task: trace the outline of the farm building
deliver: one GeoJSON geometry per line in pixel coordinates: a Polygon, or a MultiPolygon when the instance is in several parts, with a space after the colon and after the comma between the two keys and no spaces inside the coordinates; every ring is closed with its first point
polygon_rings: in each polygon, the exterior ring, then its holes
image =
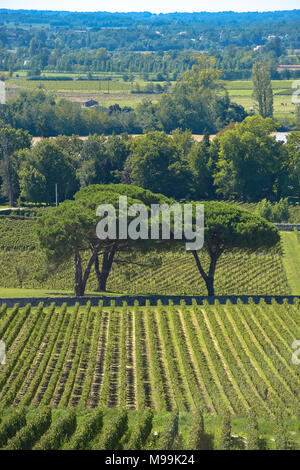
{"type": "Polygon", "coordinates": [[[95,106],[99,104],[98,101],[94,100],[95,99],[90,99],[90,100],[82,102],[82,106],[87,107],[91,107],[95,106]]]}

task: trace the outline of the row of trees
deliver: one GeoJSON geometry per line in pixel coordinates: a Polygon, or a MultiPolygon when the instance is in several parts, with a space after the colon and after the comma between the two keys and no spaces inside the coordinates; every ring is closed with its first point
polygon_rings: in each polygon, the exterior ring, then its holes
{"type": "Polygon", "coordinates": [[[258,201],[264,198],[275,200],[291,195],[300,196],[300,175],[299,171],[300,159],[299,145],[300,139],[300,132],[294,132],[289,135],[287,145],[277,141],[275,136],[271,135],[276,129],[276,122],[269,118],[264,119],[258,116],[253,116],[245,119],[242,123],[238,123],[221,132],[211,142],[207,133],[201,143],[195,143],[188,132],[183,133],[177,132],[171,137],[159,132],[149,133],[135,139],[131,146],[132,150],[126,162],[125,173],[132,183],[176,198],[203,199],[221,198],[226,199],[241,199],[245,201],[258,201]]]}
{"type": "MultiPolygon", "coordinates": [[[[27,45],[19,47],[12,53],[10,47],[8,50],[2,49],[0,53],[0,70],[18,71],[25,68],[30,75],[36,75],[35,70],[78,73],[89,72],[114,72],[119,74],[140,73],[147,81],[150,74],[160,75],[164,79],[174,80],[178,74],[181,74],[194,65],[193,54],[195,53],[194,44],[186,40],[192,46],[181,50],[170,50],[164,49],[164,52],[153,51],[150,55],[139,52],[117,51],[112,52],[103,47],[92,49],[84,46],[75,51],[66,47],[61,38],[55,41],[55,45],[45,44],[39,37],[31,39],[27,38],[27,45]]],[[[279,37],[277,37],[266,42],[264,46],[256,50],[248,46],[244,47],[233,45],[224,45],[220,48],[213,45],[206,48],[211,56],[216,58],[218,67],[222,70],[224,79],[243,79],[251,77],[251,70],[256,60],[264,60],[270,62],[272,78],[280,78],[277,69],[279,61],[288,63],[289,59],[279,37]]],[[[72,46],[78,38],[75,34],[72,38],[72,46]]],[[[177,44],[178,42],[183,38],[177,37],[177,44]]],[[[202,39],[199,43],[203,47],[202,39]]],[[[80,40],[85,37],[81,35],[80,40]]]]}
{"type": "Polygon", "coordinates": [[[52,26],[48,28],[40,27],[28,28],[28,22],[23,28],[24,14],[20,15],[15,26],[12,21],[7,19],[10,27],[0,26],[0,41],[3,49],[1,65],[5,71],[8,66],[16,70],[25,67],[66,71],[127,71],[163,73],[176,71],[183,72],[187,68],[184,56],[193,51],[207,51],[216,56],[226,74],[236,74],[230,78],[245,78],[241,75],[247,71],[249,77],[253,63],[259,54],[275,62],[280,57],[289,49],[299,49],[298,24],[298,12],[290,13],[286,17],[278,11],[265,18],[253,15],[243,17],[234,13],[220,13],[216,16],[205,17],[205,13],[198,16],[187,18],[182,15],[160,18],[131,17],[126,19],[116,17],[105,20],[93,18],[93,28],[87,26],[85,15],[76,30],[77,19],[73,16],[67,23],[53,22],[53,16],[41,19],[43,24],[48,21],[52,26]],[[141,54],[140,51],[151,51],[153,54],[141,54]],[[118,33],[122,24],[122,36],[118,33]],[[259,50],[254,50],[257,45],[262,46],[259,50]],[[104,23],[105,27],[94,27],[104,23]]]}
{"type": "Polygon", "coordinates": [[[202,133],[205,129],[211,132],[217,132],[231,122],[241,121],[247,116],[243,107],[231,102],[227,92],[220,84],[221,72],[216,69],[215,58],[197,56],[191,70],[184,73],[181,79],[176,82],[169,93],[163,94],[159,103],[155,104],[150,101],[144,101],[136,109],[116,107],[112,110],[101,107],[88,110],[80,108],[78,104],[66,100],[62,100],[56,103],[53,97],[40,90],[35,92],[23,92],[13,101],[5,105],[0,105],[0,118],[8,124],[16,128],[22,128],[29,131],[32,135],[48,137],[60,134],[67,135],[77,134],[84,135],[91,133],[103,133],[108,134],[116,132],[140,133],[144,130],[162,130],[169,132],[178,128],[184,130],[188,129],[194,133],[202,133]]]}
{"type": "Polygon", "coordinates": [[[42,140],[35,145],[31,147],[31,138],[27,132],[3,126],[0,130],[0,174],[2,181],[2,195],[8,199],[11,206],[15,205],[18,199],[29,202],[42,202],[51,203],[55,202],[55,185],[57,185],[59,198],[60,201],[71,198],[79,188],[91,184],[116,182],[120,180],[122,171],[130,151],[129,140],[127,136],[120,137],[114,136],[106,137],[102,135],[93,135],[84,141],[77,137],[58,136],[55,140],[47,139],[42,140]]]}
{"type": "MultiPolygon", "coordinates": [[[[155,248],[163,250],[167,247],[185,244],[184,237],[180,240],[174,238],[173,217],[170,223],[171,233],[170,240],[162,240],[162,221],[160,228],[160,236],[158,240],[144,239],[141,233],[141,225],[135,222],[136,239],[121,238],[117,229],[115,238],[99,239],[96,234],[97,223],[101,220],[108,226],[110,222],[107,214],[100,216],[95,212],[100,204],[111,204],[115,209],[115,224],[118,230],[120,222],[119,201],[119,196],[127,196],[128,207],[135,203],[141,204],[148,209],[148,229],[151,223],[151,204],[169,204],[169,208],[175,201],[132,185],[94,185],[84,188],[77,193],[74,201],[66,201],[57,208],[52,208],[36,220],[37,230],[41,246],[45,251],[50,262],[58,264],[73,258],[74,262],[75,296],[83,296],[92,267],[97,275],[99,291],[105,290],[108,277],[114,262],[123,262],[132,263],[135,255],[139,252],[155,248]],[[101,267],[99,258],[101,254],[101,267]]],[[[225,251],[235,248],[255,250],[260,247],[270,247],[279,242],[279,236],[277,230],[273,225],[261,218],[250,213],[219,202],[204,202],[205,209],[204,228],[204,248],[209,255],[210,261],[208,269],[203,266],[197,250],[191,251],[200,275],[205,282],[209,296],[214,295],[214,280],[218,261],[225,251]]],[[[128,226],[135,217],[128,217],[128,226]]],[[[136,214],[141,217],[142,213],[139,208],[136,214]]]]}
{"type": "Polygon", "coordinates": [[[2,125],[0,129],[0,175],[2,182],[2,193],[13,206],[20,197],[23,202],[55,202],[54,188],[57,183],[60,202],[71,197],[81,188],[93,184],[123,183],[136,185],[181,200],[220,199],[233,199],[247,201],[258,201],[264,199],[276,201],[289,196],[300,197],[300,132],[294,132],[289,135],[287,144],[277,141],[272,134],[276,129],[276,122],[271,119],[255,116],[246,118],[243,122],[230,126],[211,140],[207,132],[201,142],[196,142],[189,131],[174,131],[171,135],[158,131],[149,132],[136,137],[126,135],[118,136],[90,135],[85,141],[78,137],[59,136],[55,139],[44,139],[32,146],[30,136],[26,131],[18,130],[2,125]]]}

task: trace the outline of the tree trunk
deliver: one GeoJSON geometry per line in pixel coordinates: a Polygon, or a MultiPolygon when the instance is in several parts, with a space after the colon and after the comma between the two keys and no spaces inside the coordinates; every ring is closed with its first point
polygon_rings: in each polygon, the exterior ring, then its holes
{"type": "Polygon", "coordinates": [[[214,283],[215,272],[217,260],[218,258],[214,256],[210,255],[211,256],[210,260],[210,264],[208,277],[206,282],[206,286],[208,291],[208,295],[211,296],[215,296],[214,283]]]}
{"type": "Polygon", "coordinates": [[[208,296],[213,296],[215,295],[214,286],[214,279],[213,277],[211,278],[208,277],[206,281],[205,281],[208,293],[208,296]]]}
{"type": "Polygon", "coordinates": [[[74,252],[74,262],[75,284],[75,296],[78,297],[84,296],[85,291],[87,282],[91,269],[92,266],[95,260],[96,254],[94,251],[90,258],[83,274],[82,269],[82,262],[80,254],[78,250],[74,252]]]}
{"type": "Polygon", "coordinates": [[[83,287],[83,294],[85,290],[88,278],[89,277],[92,266],[94,264],[95,260],[96,256],[97,258],[97,253],[95,252],[93,252],[89,260],[86,268],[84,272],[82,283],[83,287]]]}
{"type": "Polygon", "coordinates": [[[214,279],[216,267],[217,262],[220,255],[214,255],[210,253],[210,265],[208,274],[205,272],[201,264],[197,251],[192,250],[192,253],[196,262],[197,267],[201,275],[205,282],[208,293],[208,296],[214,296],[215,294],[214,283],[214,279]]]}
{"type": "Polygon", "coordinates": [[[74,266],[75,282],[75,286],[74,288],[75,292],[75,296],[78,297],[83,296],[84,294],[82,279],[82,268],[81,257],[79,253],[80,252],[76,250],[74,254],[74,266]]]}
{"type": "Polygon", "coordinates": [[[114,246],[106,249],[103,255],[102,262],[101,271],[100,271],[98,255],[96,256],[94,264],[98,283],[97,291],[106,291],[106,287],[108,278],[111,270],[112,265],[116,251],[116,247],[114,246]]]}

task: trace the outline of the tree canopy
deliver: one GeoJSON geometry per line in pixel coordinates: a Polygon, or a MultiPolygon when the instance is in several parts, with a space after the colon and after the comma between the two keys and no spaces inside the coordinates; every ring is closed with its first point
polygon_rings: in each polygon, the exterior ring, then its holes
{"type": "Polygon", "coordinates": [[[270,117],[271,119],[273,116],[273,94],[269,69],[266,63],[256,62],[253,67],[252,75],[253,91],[253,96],[257,104],[258,110],[260,115],[264,118],[270,117]]]}
{"type": "Polygon", "coordinates": [[[30,147],[31,143],[31,137],[28,132],[20,129],[15,129],[5,125],[0,122],[0,166],[1,188],[2,195],[7,197],[11,206],[14,205],[19,192],[19,186],[18,173],[19,167],[16,155],[17,151],[30,147]]]}
{"type": "Polygon", "coordinates": [[[224,90],[224,96],[220,95],[221,88],[220,79],[222,73],[215,68],[215,59],[202,56],[197,56],[197,63],[189,70],[184,73],[182,79],[177,81],[169,94],[165,94],[160,101],[157,111],[157,115],[162,124],[164,131],[169,132],[177,128],[184,130],[188,129],[197,134],[202,133],[206,130],[210,132],[216,132],[228,124],[233,121],[242,121],[246,116],[246,112],[242,107],[231,102],[224,90]]]}
{"type": "Polygon", "coordinates": [[[134,254],[138,249],[147,249],[149,243],[148,240],[114,239],[99,239],[96,234],[97,223],[102,219],[96,213],[97,207],[102,204],[111,204],[116,210],[117,226],[119,222],[119,196],[124,195],[128,197],[128,205],[139,204],[165,203],[169,200],[165,196],[157,195],[141,188],[119,184],[120,185],[95,185],[84,188],[75,195],[75,200],[62,202],[57,208],[53,208],[37,220],[37,232],[41,246],[45,251],[49,260],[55,263],[61,263],[73,257],[74,263],[75,289],[75,295],[80,296],[84,295],[87,281],[92,267],[95,266],[99,290],[106,290],[106,284],[116,253],[121,252],[134,254]],[[84,253],[90,253],[84,268],[84,253]],[[99,255],[102,255],[102,265],[100,270],[99,263],[99,255]]]}
{"type": "MultiPolygon", "coordinates": [[[[131,182],[136,185],[179,199],[185,197],[189,191],[189,187],[191,180],[191,172],[188,163],[188,159],[178,135],[174,138],[167,135],[163,132],[154,131],[138,137],[134,139],[131,145],[131,153],[127,165],[129,169],[131,182]]],[[[187,150],[191,147],[188,143],[187,150]]],[[[188,139],[191,139],[189,135],[188,139]]]]}
{"type": "Polygon", "coordinates": [[[33,202],[55,202],[55,185],[57,183],[62,200],[72,196],[78,187],[73,163],[71,157],[58,146],[55,142],[49,140],[45,140],[40,142],[30,150],[25,150],[19,154],[20,166],[20,181],[21,197],[33,202]]]}
{"type": "Polygon", "coordinates": [[[214,286],[214,281],[216,268],[218,260],[225,251],[235,249],[242,249],[255,250],[259,248],[269,248],[277,244],[280,240],[277,228],[266,220],[249,212],[232,206],[222,202],[204,201],[204,249],[209,254],[210,260],[209,268],[206,273],[202,265],[197,251],[192,251],[198,269],[206,284],[209,296],[215,295],[214,286]]]}
{"type": "MultiPolygon", "coordinates": [[[[100,204],[111,204],[115,209],[117,227],[120,219],[119,206],[119,196],[127,196],[128,207],[134,204],[144,204],[150,217],[147,223],[151,224],[151,216],[150,208],[151,204],[167,204],[172,205],[175,201],[138,187],[119,184],[112,185],[94,185],[84,188],[77,193],[74,201],[66,201],[57,208],[51,209],[37,220],[37,231],[40,241],[41,247],[45,249],[48,259],[58,263],[63,262],[73,257],[74,261],[75,287],[75,294],[79,296],[84,295],[87,281],[92,267],[95,267],[99,290],[105,290],[108,277],[117,253],[129,253],[132,259],[138,250],[145,250],[155,247],[162,240],[134,239],[127,238],[121,239],[118,235],[113,239],[105,238],[100,240],[96,234],[97,223],[103,218],[95,213],[97,208],[100,204]],[[102,254],[102,264],[100,269],[98,256],[102,254]],[[88,258],[84,253],[90,253],[88,258]],[[84,260],[86,264],[83,268],[84,260]]],[[[204,202],[204,248],[210,256],[209,269],[207,273],[202,265],[197,250],[191,250],[198,269],[206,284],[209,295],[214,295],[214,279],[217,263],[220,257],[225,251],[237,248],[254,250],[261,247],[270,247],[276,244],[279,240],[277,229],[271,224],[263,219],[248,212],[220,202],[204,202]]],[[[179,240],[171,235],[171,239],[160,245],[162,249],[166,246],[181,244],[184,239],[179,240]]]]}
{"type": "Polygon", "coordinates": [[[286,191],[286,184],[288,180],[288,155],[287,150],[283,143],[278,141],[270,134],[275,131],[277,126],[276,122],[269,118],[265,119],[259,116],[248,117],[241,123],[235,124],[234,128],[223,132],[218,139],[219,141],[219,152],[215,175],[215,184],[217,188],[217,193],[226,198],[240,198],[244,200],[258,200],[266,197],[270,199],[275,198],[280,199],[283,191],[286,191]]]}

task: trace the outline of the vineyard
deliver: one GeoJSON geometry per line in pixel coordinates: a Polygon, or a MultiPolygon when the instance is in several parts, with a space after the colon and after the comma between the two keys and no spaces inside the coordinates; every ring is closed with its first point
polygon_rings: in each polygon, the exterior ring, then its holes
{"type": "MultiPolygon", "coordinates": [[[[223,449],[222,436],[223,426],[221,417],[206,415],[199,412],[193,413],[175,411],[171,412],[153,412],[150,408],[140,411],[114,410],[105,409],[81,410],[73,408],[55,410],[48,407],[41,406],[36,408],[8,408],[0,413],[0,449],[13,450],[117,450],[165,450],[188,449],[196,450],[209,449],[223,449]]],[[[255,446],[251,445],[252,440],[250,416],[246,418],[234,418],[230,420],[229,443],[228,448],[241,450],[253,448],[264,449],[277,449],[282,448],[282,439],[278,439],[278,425],[275,421],[263,419],[257,419],[257,428],[259,435],[255,446]]],[[[300,440],[299,425],[291,420],[287,420],[282,423],[282,428],[288,448],[299,448],[300,440]]]]}
{"type": "Polygon", "coordinates": [[[3,305],[0,311],[0,339],[6,343],[7,355],[6,365],[0,366],[0,401],[2,407],[17,406],[38,406],[90,408],[124,408],[129,410],[149,408],[157,410],[188,412],[199,409],[212,414],[221,414],[226,410],[233,416],[248,414],[251,408],[260,416],[274,418],[275,409],[284,409],[289,416],[299,416],[300,368],[292,362],[292,343],[300,337],[300,303],[292,305],[275,303],[268,305],[261,303],[216,305],[170,306],[122,307],[92,307],[89,303],[84,307],[69,307],[65,304],[59,308],[54,305],[45,309],[42,304],[37,308],[25,307],[8,309],[3,305]]]}
{"type": "MultiPolygon", "coordinates": [[[[49,290],[53,294],[65,291],[72,293],[74,282],[73,264],[72,260],[58,266],[49,266],[45,255],[39,248],[33,222],[29,220],[15,220],[7,218],[2,218],[0,226],[0,263],[2,267],[0,271],[0,285],[4,290],[1,296],[5,297],[5,288],[42,289],[49,290]]],[[[193,256],[184,250],[166,251],[162,255],[153,251],[147,254],[138,255],[133,264],[119,263],[117,256],[108,280],[107,291],[134,295],[145,294],[206,295],[207,291],[204,283],[197,269],[193,256]],[[161,259],[159,263],[153,265],[153,258],[161,259]]],[[[281,246],[268,250],[259,250],[253,253],[245,250],[237,250],[225,253],[218,262],[216,273],[216,295],[228,295],[243,294],[250,295],[269,294],[286,295],[291,293],[285,270],[282,263],[282,257],[281,246]]],[[[97,282],[95,272],[92,270],[87,286],[87,293],[96,292],[97,282]]],[[[200,251],[200,258],[206,269],[208,264],[208,256],[200,251]]]]}

